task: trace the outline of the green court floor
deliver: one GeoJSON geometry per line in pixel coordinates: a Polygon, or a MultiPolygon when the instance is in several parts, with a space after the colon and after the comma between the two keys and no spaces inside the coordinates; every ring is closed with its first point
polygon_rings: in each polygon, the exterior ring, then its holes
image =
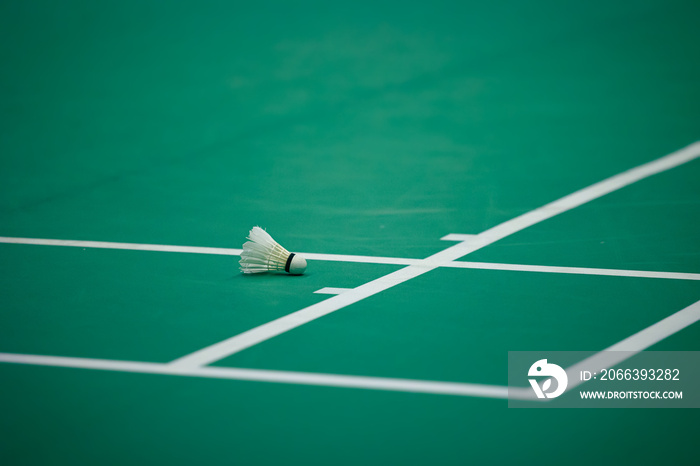
{"type": "MultiPolygon", "coordinates": [[[[597,2],[131,2],[7,2],[0,6],[0,465],[67,464],[403,465],[522,464],[696,464],[697,413],[691,409],[509,409],[506,397],[508,350],[601,351],[700,301],[700,144],[700,6],[693,1],[597,2]],[[262,225],[286,248],[309,256],[304,276],[240,274],[237,255],[249,228],[262,225]],[[240,341],[301,310],[333,310],[192,366],[179,358],[203,354],[219,342],[240,341]],[[546,205],[578,191],[586,198],[578,205],[546,205]]],[[[698,318],[649,346],[655,351],[700,351],[698,318]]]]}

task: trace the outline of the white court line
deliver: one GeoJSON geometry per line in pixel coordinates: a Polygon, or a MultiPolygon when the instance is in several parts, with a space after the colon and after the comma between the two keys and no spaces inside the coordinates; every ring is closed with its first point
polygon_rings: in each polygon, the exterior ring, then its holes
{"type": "Polygon", "coordinates": [[[584,382],[580,380],[579,374],[580,370],[586,370],[591,367],[612,367],[672,335],[678,332],[700,320],[700,300],[691,305],[623,340],[588,358],[566,369],[569,380],[568,391],[584,382]]]}
{"type": "MultiPolygon", "coordinates": [[[[52,356],[0,353],[0,362],[22,364],[127,372],[241,380],[251,381],[393,391],[479,397],[533,400],[530,387],[510,387],[480,384],[361,376],[355,376],[331,374],[218,367],[195,367],[191,368],[177,367],[170,364],[52,356]]],[[[627,359],[700,320],[700,301],[683,309],[585,360],[566,369],[570,382],[567,391],[582,383],[578,378],[578,372],[592,366],[611,367],[627,359]]]]}
{"type": "Polygon", "coordinates": [[[129,243],[94,241],[70,240],[30,238],[12,237],[0,237],[0,243],[36,245],[59,246],[86,248],[112,249],[127,250],[152,251],[207,254],[220,255],[240,255],[243,250],[239,249],[220,248],[166,245],[148,244],[129,243]]]}
{"type": "Polygon", "coordinates": [[[430,258],[441,262],[444,256],[450,257],[461,251],[459,258],[524,229],[591,201],[641,180],[691,161],[700,157],[700,142],[696,142],[688,146],[651,162],[642,165],[606,179],[531,211],[484,231],[472,239],[468,239],[454,247],[439,253],[430,258]]]}
{"type": "MultiPolygon", "coordinates": [[[[366,297],[388,288],[440,266],[452,266],[452,262],[462,256],[527,227],[652,175],[697,158],[700,154],[700,143],[696,143],[667,156],[608,179],[528,213],[490,229],[477,236],[465,235],[465,241],[432,256],[424,261],[405,259],[411,266],[388,275],[366,285],[379,286],[379,291],[368,294],[368,289],[362,290],[362,294],[366,297]]],[[[0,241],[29,244],[43,244],[61,246],[92,247],[112,247],[118,249],[131,249],[237,255],[241,250],[217,248],[196,248],[177,246],[139,245],[145,247],[135,248],[133,244],[119,243],[85,242],[62,240],[44,240],[21,238],[0,238],[0,241]]],[[[346,306],[339,295],[317,304],[316,318],[346,306]],[[323,303],[331,304],[332,310],[323,309],[323,303]]],[[[286,322],[290,329],[310,321],[303,319],[295,324],[292,318],[286,322]]],[[[582,268],[559,268],[567,273],[584,273],[582,268]]],[[[523,266],[533,271],[547,271],[544,266],[523,266]]],[[[287,331],[283,328],[278,332],[272,332],[269,337],[287,331]]],[[[393,263],[391,258],[380,258],[387,261],[382,263],[393,263]]],[[[685,274],[680,278],[692,279],[685,274]]],[[[356,302],[364,298],[360,297],[351,301],[356,302]]],[[[219,344],[204,349],[216,348],[219,344]]],[[[303,310],[286,317],[292,317],[303,310]]],[[[361,256],[344,256],[348,257],[363,257],[361,256]]],[[[321,261],[320,257],[313,258],[321,261]]]]}
{"type": "Polygon", "coordinates": [[[361,256],[355,255],[320,254],[318,253],[298,253],[310,260],[330,261],[360,263],[398,265],[414,265],[418,264],[423,260],[419,259],[398,258],[390,257],[361,256]]]}
{"type": "Polygon", "coordinates": [[[406,379],[298,372],[218,367],[179,368],[169,364],[126,361],[34,355],[0,353],[0,362],[22,364],[65,367],[112,371],[226,379],[266,382],[366,389],[420,393],[497,398],[506,399],[509,395],[507,387],[490,385],[406,379]]]}
{"type": "MultiPolygon", "coordinates": [[[[112,249],[146,251],[169,252],[240,256],[242,249],[207,247],[129,243],[97,241],[70,240],[15,237],[0,237],[0,243],[54,246],[61,246],[85,248],[112,249]]],[[[350,255],[307,253],[300,252],[306,258],[312,260],[395,265],[411,265],[420,263],[422,259],[416,259],[350,255]]]]}
{"type": "Polygon", "coordinates": [[[700,156],[700,141],[656,160],[624,172],[602,181],[496,226],[476,236],[467,235],[457,244],[426,258],[419,264],[411,265],[369,282],[343,294],[335,296],[217,343],[175,360],[171,364],[178,367],[189,368],[207,365],[265,341],[300,326],[412,279],[462,257],[516,232],[605,195],[640,180],[690,161],[700,156]]]}
{"type": "Polygon", "coordinates": [[[191,368],[204,366],[255,345],[352,304],[430,271],[437,266],[425,267],[415,265],[406,267],[345,292],[247,331],[172,361],[171,365],[182,368],[191,368]]]}
{"type": "MultiPolygon", "coordinates": [[[[700,280],[700,274],[694,273],[667,272],[613,269],[572,267],[493,263],[458,261],[441,263],[439,267],[475,269],[553,273],[653,278],[688,280],[700,280]]],[[[146,251],[189,253],[217,255],[228,255],[237,256],[241,254],[242,249],[206,247],[108,242],[11,237],[0,237],[0,243],[73,247],[146,251]]],[[[311,260],[396,265],[421,265],[424,260],[420,259],[313,253],[299,253],[311,260]]],[[[451,237],[470,237],[478,235],[464,235],[452,234],[440,239],[451,237]]]]}
{"type": "Polygon", "coordinates": [[[551,273],[589,275],[612,276],[644,278],[678,279],[679,280],[700,280],[700,274],[694,273],[663,272],[613,269],[591,268],[529,265],[492,263],[454,261],[443,265],[443,267],[454,268],[475,269],[509,271],[551,273]]]}

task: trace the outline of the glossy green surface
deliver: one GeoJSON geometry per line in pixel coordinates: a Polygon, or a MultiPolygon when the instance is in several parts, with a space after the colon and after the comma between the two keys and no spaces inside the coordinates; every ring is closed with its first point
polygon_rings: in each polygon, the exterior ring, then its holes
{"type": "MultiPolygon", "coordinates": [[[[476,234],[591,184],[667,154],[700,139],[700,10],[695,2],[542,2],[534,3],[408,2],[4,2],[0,8],[0,236],[47,238],[239,248],[252,225],[263,225],[282,245],[299,252],[423,258],[455,244],[439,240],[448,233],[476,234]]],[[[542,464],[553,460],[574,464],[695,464],[696,414],[691,410],[508,410],[506,400],[112,372],[0,363],[0,464],[253,464],[542,464]]],[[[440,268],[213,364],[219,366],[437,380],[505,385],[508,350],[600,350],[699,300],[700,282],[440,268]]],[[[355,287],[401,268],[394,265],[310,261],[305,276],[243,276],[238,272],[237,257],[0,244],[0,352],[155,362],[167,362],[328,298],[313,292],[325,287],[355,287]]],[[[522,231],[459,260],[700,273],[700,161],[695,161],[628,187],[522,231]]],[[[699,350],[700,330],[697,323],[652,347],[659,350],[699,350]]]]}

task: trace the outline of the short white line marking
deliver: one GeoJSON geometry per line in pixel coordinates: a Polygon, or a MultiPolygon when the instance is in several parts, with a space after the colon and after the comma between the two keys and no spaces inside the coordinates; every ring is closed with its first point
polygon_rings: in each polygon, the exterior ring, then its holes
{"type": "Polygon", "coordinates": [[[508,387],[492,385],[375,377],[267,370],[215,367],[200,367],[188,369],[178,368],[168,364],[127,361],[33,355],[0,353],[0,362],[22,364],[65,367],[100,370],[196,377],[309,385],[393,391],[405,392],[498,398],[504,399],[508,397],[508,387]]]}
{"type": "Polygon", "coordinates": [[[350,288],[343,288],[325,287],[314,292],[314,293],[319,294],[325,294],[338,295],[346,292],[350,290],[350,288]]]}
{"type": "Polygon", "coordinates": [[[445,241],[456,241],[460,242],[465,241],[469,241],[476,238],[479,235],[467,234],[449,234],[439,239],[445,241]]]}
{"type": "Polygon", "coordinates": [[[656,160],[624,172],[573,193],[553,202],[498,225],[474,237],[469,236],[463,241],[425,259],[419,264],[411,265],[362,285],[350,291],[305,308],[247,331],[175,360],[171,364],[178,367],[189,368],[207,365],[231,355],[362,300],[442,266],[514,233],[586,203],[645,178],[685,163],[700,156],[700,141],[687,147],[656,160]]]}

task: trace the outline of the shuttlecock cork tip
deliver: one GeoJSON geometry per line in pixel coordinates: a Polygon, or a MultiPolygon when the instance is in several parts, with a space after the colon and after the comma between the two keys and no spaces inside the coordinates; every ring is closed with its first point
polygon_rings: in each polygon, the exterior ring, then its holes
{"type": "Polygon", "coordinates": [[[292,275],[300,275],[304,273],[307,267],[307,263],[304,257],[293,252],[288,260],[288,265],[285,270],[292,275]]]}

